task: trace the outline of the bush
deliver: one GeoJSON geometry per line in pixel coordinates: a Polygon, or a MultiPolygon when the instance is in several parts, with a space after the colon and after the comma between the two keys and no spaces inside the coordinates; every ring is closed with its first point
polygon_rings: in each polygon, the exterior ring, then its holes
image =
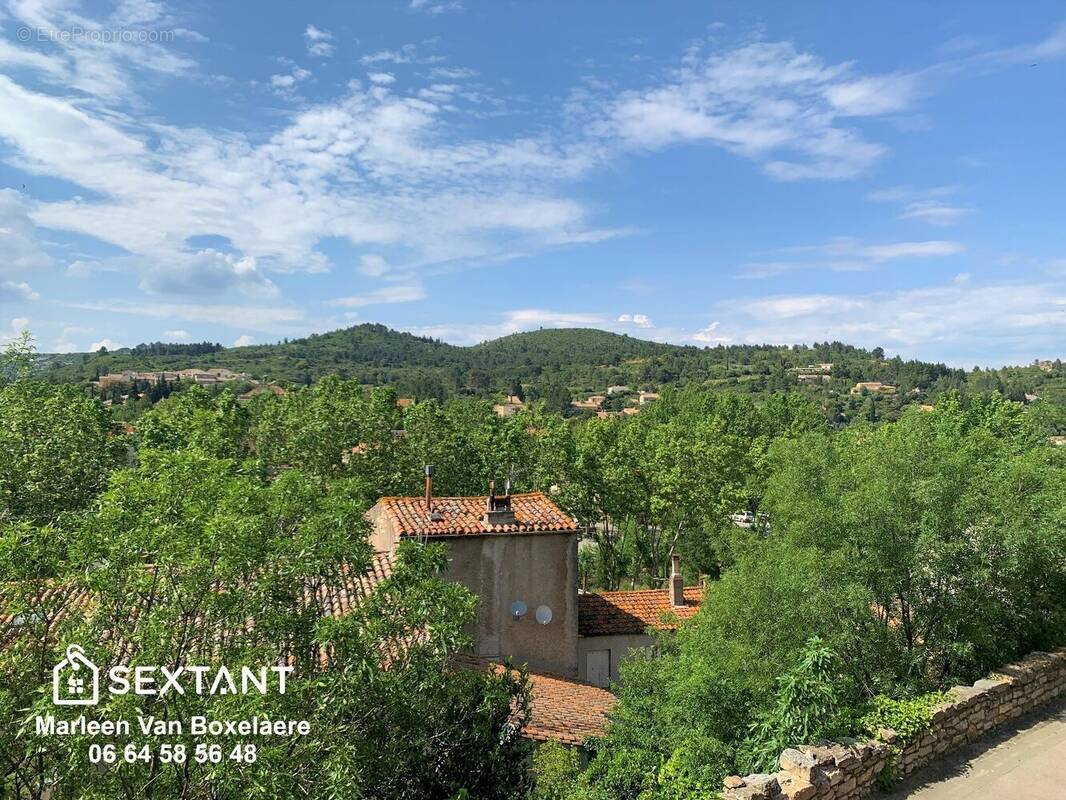
{"type": "Polygon", "coordinates": [[[821,640],[813,636],[808,642],[796,667],[778,679],[776,692],[768,708],[759,713],[751,728],[751,734],[744,747],[746,752],[739,760],[741,769],[753,772],[770,772],[776,768],[779,755],[785,748],[824,738],[831,738],[849,733],[848,687],[841,675],[837,655],[821,640]]]}
{"type": "Polygon", "coordinates": [[[539,746],[534,754],[533,761],[533,770],[535,783],[530,800],[570,800],[577,797],[578,783],[581,766],[580,753],[575,749],[566,747],[553,740],[539,746]]]}
{"type": "Polygon", "coordinates": [[[896,732],[904,742],[912,740],[925,732],[930,726],[935,705],[950,699],[950,693],[934,692],[903,700],[896,700],[883,695],[873,698],[868,711],[860,717],[859,724],[862,731],[874,736],[880,728],[890,728],[896,732]]]}
{"type": "Polygon", "coordinates": [[[711,800],[718,797],[724,779],[730,772],[733,751],[725,743],[710,737],[692,737],[681,744],[659,770],[657,791],[652,795],[656,800],[711,800]]]}

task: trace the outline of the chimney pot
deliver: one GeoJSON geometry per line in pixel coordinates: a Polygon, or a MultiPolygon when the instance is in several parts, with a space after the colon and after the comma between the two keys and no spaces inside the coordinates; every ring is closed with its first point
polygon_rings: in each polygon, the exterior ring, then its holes
{"type": "Polygon", "coordinates": [[[432,502],[433,498],[432,491],[433,467],[434,466],[426,464],[425,467],[425,503],[427,515],[432,512],[432,502]]]}

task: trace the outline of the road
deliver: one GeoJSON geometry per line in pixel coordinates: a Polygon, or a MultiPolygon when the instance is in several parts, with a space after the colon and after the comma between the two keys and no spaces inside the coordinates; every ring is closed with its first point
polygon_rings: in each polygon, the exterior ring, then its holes
{"type": "Polygon", "coordinates": [[[1066,697],[1031,714],[911,776],[892,795],[878,795],[886,800],[1053,800],[1066,799],[1066,697]]]}

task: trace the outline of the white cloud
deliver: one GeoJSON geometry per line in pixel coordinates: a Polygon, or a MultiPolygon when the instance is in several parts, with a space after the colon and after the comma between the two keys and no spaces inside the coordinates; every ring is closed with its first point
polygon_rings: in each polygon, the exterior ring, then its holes
{"type": "Polygon", "coordinates": [[[557,144],[549,138],[449,139],[450,105],[392,92],[386,87],[354,88],[345,97],[301,111],[272,136],[258,143],[237,133],[117,121],[64,99],[30,91],[0,74],[0,137],[9,147],[8,160],[31,171],[73,182],[91,192],[91,199],[74,198],[37,204],[30,213],[34,223],[102,239],[131,253],[121,268],[148,272],[145,288],[165,290],[190,256],[176,253],[176,243],[209,234],[228,238],[239,258],[255,259],[256,281],[239,281],[242,290],[270,290],[265,276],[272,271],[323,270],[330,264],[316,246],[324,237],[343,237],[355,245],[398,248],[398,263],[408,271],[435,264],[452,268],[504,259],[545,248],[608,238],[619,232],[589,227],[585,204],[554,194],[563,181],[582,176],[595,162],[590,149],[578,144],[557,144]]]}
{"type": "Polygon", "coordinates": [[[956,224],[970,213],[970,209],[936,201],[920,201],[907,204],[900,217],[906,219],[917,219],[936,226],[948,226],[956,224]]]}
{"type": "Polygon", "coordinates": [[[437,15],[452,12],[460,12],[465,10],[463,3],[459,0],[410,0],[409,7],[410,9],[433,15],[437,15]]]}
{"type": "Polygon", "coordinates": [[[163,295],[194,295],[203,296],[216,295],[231,287],[237,287],[245,296],[268,297],[278,295],[278,289],[264,274],[254,257],[233,255],[212,249],[206,249],[191,253],[175,253],[163,263],[148,267],[140,284],[141,288],[149,293],[163,295]]]}
{"type": "Polygon", "coordinates": [[[390,267],[386,260],[382,256],[375,254],[366,254],[361,256],[360,263],[358,270],[362,274],[373,277],[379,277],[385,274],[389,271],[390,267]]]}
{"type": "Polygon", "coordinates": [[[93,329],[76,326],[64,326],[61,335],[54,343],[51,351],[57,353],[64,353],[81,352],[81,348],[74,342],[73,337],[80,335],[91,333],[93,329]]]}
{"type": "Polygon", "coordinates": [[[360,62],[365,65],[379,63],[408,64],[428,64],[439,63],[444,60],[441,56],[422,56],[418,54],[417,46],[411,42],[393,50],[383,50],[361,56],[360,62]]]}
{"type": "Polygon", "coordinates": [[[729,344],[734,341],[733,337],[719,333],[720,321],[714,321],[704,328],[691,335],[690,339],[695,342],[706,345],[729,344]]]}
{"type": "Polygon", "coordinates": [[[477,71],[473,69],[465,67],[446,67],[443,66],[431,68],[430,73],[431,77],[438,79],[444,79],[452,81],[469,79],[478,75],[477,71]]]}
{"type": "Polygon", "coordinates": [[[18,317],[10,320],[9,325],[9,333],[0,332],[0,343],[14,340],[20,337],[23,332],[27,330],[30,320],[25,317],[18,317]]]}
{"type": "Polygon", "coordinates": [[[106,337],[98,341],[92,343],[89,347],[89,352],[95,352],[102,348],[107,348],[108,351],[112,351],[125,348],[127,346],[116,342],[109,338],[106,337]]]}
{"type": "Polygon", "coordinates": [[[395,82],[396,78],[393,74],[385,72],[375,72],[369,74],[368,77],[371,82],[380,85],[389,85],[395,82]]]}
{"type": "Polygon", "coordinates": [[[880,202],[897,203],[901,205],[900,218],[920,220],[932,225],[942,227],[957,224],[973,210],[942,199],[957,192],[955,186],[940,186],[922,190],[904,186],[897,186],[871,192],[868,196],[873,201],[880,202]]]}
{"type": "Polygon", "coordinates": [[[720,310],[732,330],[742,331],[741,342],[786,344],[790,343],[839,340],[870,347],[879,345],[901,350],[913,357],[950,361],[959,365],[988,363],[988,359],[1013,359],[1014,363],[1027,363],[1035,351],[1053,351],[1066,337],[1066,290],[1061,283],[1014,283],[980,284],[969,278],[923,288],[852,295],[793,295],[724,304],[720,310]]]}
{"type": "Polygon", "coordinates": [[[893,74],[859,78],[855,80],[833,84],[826,89],[825,96],[834,109],[843,116],[876,116],[895,113],[909,109],[915,101],[918,91],[918,76],[913,74],[893,74]]]}
{"type": "Polygon", "coordinates": [[[19,192],[13,189],[0,189],[0,273],[12,273],[45,268],[51,265],[52,259],[37,241],[35,226],[31,218],[33,204],[19,192]]]}
{"type": "Polygon", "coordinates": [[[270,77],[270,85],[276,94],[283,97],[293,97],[296,85],[305,80],[311,76],[311,72],[298,66],[294,66],[292,70],[286,74],[275,74],[270,77]]]}
{"type": "Polygon", "coordinates": [[[936,257],[955,255],[964,251],[965,247],[960,242],[935,240],[936,241],[902,242],[874,245],[867,245],[859,247],[857,251],[860,256],[875,262],[880,262],[904,259],[936,257]]]}
{"type": "Polygon", "coordinates": [[[424,299],[426,295],[424,288],[419,284],[387,286],[364,294],[339,298],[329,301],[330,304],[350,308],[355,308],[372,305],[410,302],[424,299]]]}
{"type": "Polygon", "coordinates": [[[190,58],[177,52],[173,42],[158,34],[164,31],[183,34],[183,38],[198,38],[198,34],[178,26],[173,18],[164,12],[161,5],[143,0],[128,0],[119,4],[109,19],[100,21],[81,15],[78,3],[59,0],[33,0],[7,3],[7,11],[13,19],[32,32],[48,37],[47,55],[5,44],[0,47],[0,63],[33,70],[45,81],[61,88],[65,93],[80,92],[108,105],[139,100],[136,83],[132,78],[133,69],[171,76],[191,74],[197,64],[190,58]],[[146,35],[103,36],[117,30],[146,35]],[[83,35],[69,35],[80,30],[83,35]]]}
{"type": "Polygon", "coordinates": [[[304,34],[308,55],[315,57],[320,57],[327,58],[333,55],[335,48],[331,42],[333,37],[330,32],[320,29],[309,23],[305,30],[304,34]]]}
{"type": "Polygon", "coordinates": [[[655,326],[647,315],[643,314],[635,314],[623,313],[617,317],[617,322],[635,326],[641,328],[654,328],[655,326]]]}
{"type": "Polygon", "coordinates": [[[1066,21],[1056,26],[1054,30],[1044,39],[1038,42],[991,52],[983,55],[988,60],[1018,63],[1038,63],[1044,60],[1051,60],[1066,57],[1066,21]]]}
{"type": "Polygon", "coordinates": [[[944,240],[910,241],[870,244],[852,237],[838,237],[824,244],[796,246],[773,251],[774,259],[748,263],[736,278],[767,278],[794,271],[815,270],[826,270],[840,272],[865,271],[889,262],[948,257],[964,252],[965,248],[961,242],[944,240]]]}
{"type": "Polygon", "coordinates": [[[188,332],[182,329],[164,330],[164,336],[173,340],[185,340],[189,338],[188,332]]]}
{"type": "Polygon", "coordinates": [[[883,115],[908,109],[917,94],[917,77],[904,75],[858,76],[850,64],[826,65],[817,56],[799,51],[789,42],[756,42],[728,51],[705,55],[698,49],[690,50],[681,67],[665,82],[650,89],[627,92],[608,102],[606,118],[599,127],[600,132],[619,137],[630,147],[656,149],[683,142],[710,142],[759,163],[767,174],[779,180],[852,178],[870,169],[886,151],[882,145],[865,140],[858,130],[839,126],[840,118],[883,115]]]}
{"type": "Polygon", "coordinates": [[[244,347],[249,346],[255,343],[254,337],[246,334],[238,337],[233,343],[232,347],[244,347]]]}
{"type": "Polygon", "coordinates": [[[7,302],[30,301],[39,299],[40,295],[26,282],[4,281],[0,281],[0,303],[7,302]]]}

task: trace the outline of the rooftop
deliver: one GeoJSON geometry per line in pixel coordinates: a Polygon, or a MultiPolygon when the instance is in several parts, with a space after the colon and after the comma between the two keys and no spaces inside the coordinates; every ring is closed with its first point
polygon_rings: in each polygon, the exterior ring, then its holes
{"type": "Polygon", "coordinates": [[[608,714],[617,702],[617,697],[607,690],[578,680],[545,673],[530,672],[531,694],[531,719],[522,732],[524,736],[536,741],[554,740],[566,745],[581,745],[586,738],[603,736],[605,730],[608,714]]]}
{"type": "Polygon", "coordinates": [[[671,606],[669,589],[590,593],[580,594],[578,598],[579,620],[579,635],[588,636],[640,634],[650,627],[662,630],[675,630],[679,621],[690,618],[698,611],[703,595],[702,586],[684,587],[685,606],[671,606]]]}
{"type": "MultiPolygon", "coordinates": [[[[50,637],[56,633],[59,623],[72,611],[92,613],[95,603],[93,595],[83,586],[75,582],[43,581],[34,588],[33,597],[27,597],[21,587],[10,584],[0,584],[0,651],[8,646],[25,627],[44,625],[43,633],[50,637]],[[22,610],[28,600],[29,610],[22,610]]],[[[387,552],[374,552],[366,573],[352,569],[348,563],[341,563],[333,575],[305,586],[299,603],[304,608],[315,608],[321,617],[339,617],[349,613],[380,583],[392,574],[394,563],[392,554],[387,552]]],[[[205,624],[200,632],[205,641],[220,635],[205,624]]],[[[224,593],[225,587],[216,583],[215,589],[224,593]]],[[[396,648],[397,642],[387,643],[387,648],[396,648]]],[[[320,652],[320,658],[327,658],[329,654],[320,652]]],[[[145,598],[137,598],[134,605],[145,598]]],[[[147,565],[148,571],[155,568],[147,565]]]]}
{"type": "MultiPolygon", "coordinates": [[[[557,741],[565,745],[579,746],[589,737],[598,737],[604,734],[609,713],[617,702],[617,697],[607,690],[579,680],[545,672],[528,671],[531,693],[530,720],[522,730],[522,735],[535,741],[557,741]]],[[[454,663],[465,668],[482,669],[490,666],[498,671],[504,669],[503,665],[478,656],[464,654],[455,657],[454,663]]]]}
{"type": "Polygon", "coordinates": [[[541,492],[511,495],[511,509],[514,514],[514,523],[490,525],[483,520],[488,503],[488,496],[454,497],[432,497],[433,520],[427,515],[425,497],[387,497],[379,499],[378,504],[391,520],[398,536],[450,536],[510,533],[528,534],[578,531],[577,523],[541,492]]]}

